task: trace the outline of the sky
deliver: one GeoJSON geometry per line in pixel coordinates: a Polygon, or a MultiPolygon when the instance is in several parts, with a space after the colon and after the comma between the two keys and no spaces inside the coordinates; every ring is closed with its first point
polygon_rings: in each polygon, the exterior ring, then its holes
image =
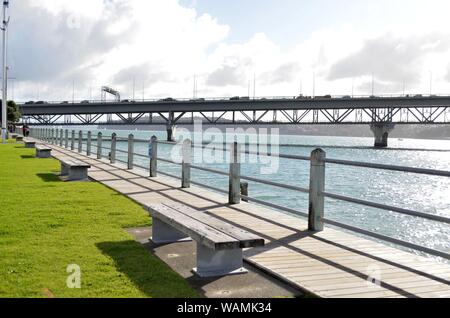
{"type": "Polygon", "coordinates": [[[450,0],[183,0],[11,0],[10,9],[11,16],[8,39],[9,97],[19,101],[100,99],[101,86],[110,86],[121,92],[122,98],[192,98],[196,79],[196,97],[258,96],[256,97],[316,95],[427,94],[450,94],[450,20],[447,16],[450,9],[450,0]]]}

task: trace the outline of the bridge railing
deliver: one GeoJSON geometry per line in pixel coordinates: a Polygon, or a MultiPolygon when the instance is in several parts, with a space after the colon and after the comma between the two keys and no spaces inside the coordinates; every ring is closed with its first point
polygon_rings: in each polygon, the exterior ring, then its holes
{"type": "Polygon", "coordinates": [[[242,96],[237,99],[237,97],[218,97],[192,98],[145,98],[141,99],[137,98],[133,99],[125,99],[121,101],[111,101],[88,99],[84,100],[58,101],[22,101],[16,103],[19,105],[37,105],[48,104],[61,105],[86,104],[122,103],[160,102],[165,102],[169,101],[174,102],[211,101],[223,101],[238,100],[242,101],[249,100],[249,101],[256,100],[271,100],[314,99],[326,98],[327,99],[356,99],[379,98],[418,98],[449,97],[450,94],[380,94],[375,96],[373,95],[345,95],[303,96],[304,95],[296,96],[258,96],[256,97],[242,96]]]}
{"type": "Polygon", "coordinates": [[[227,144],[222,144],[223,148],[214,148],[229,153],[230,159],[230,165],[228,171],[202,167],[192,163],[193,149],[197,147],[205,148],[203,145],[193,145],[190,140],[186,140],[182,143],[159,141],[155,136],[148,140],[134,138],[132,134],[125,138],[120,138],[114,133],[110,136],[103,136],[101,132],[94,136],[89,132],[78,132],[60,129],[40,128],[33,128],[31,132],[32,136],[52,144],[93,155],[92,149],[96,148],[96,159],[108,159],[111,164],[118,162],[126,164],[128,169],[132,170],[136,167],[149,171],[149,176],[153,178],[160,174],[180,180],[182,188],[189,188],[192,184],[228,195],[230,204],[237,204],[243,201],[250,202],[307,218],[309,230],[314,232],[323,230],[326,224],[407,248],[450,260],[450,254],[446,252],[427,247],[363,229],[327,218],[325,214],[325,198],[397,213],[408,216],[446,224],[450,224],[450,218],[437,215],[351,197],[326,191],[325,186],[325,171],[327,165],[340,165],[390,171],[442,177],[446,178],[450,177],[450,171],[418,168],[326,158],[326,153],[321,149],[314,150],[309,157],[282,154],[276,155],[280,158],[301,161],[306,161],[310,163],[309,188],[300,187],[262,179],[241,174],[241,165],[240,156],[243,154],[259,156],[272,156],[271,152],[264,154],[243,149],[239,143],[227,144]],[[309,195],[309,212],[305,213],[294,209],[254,198],[248,195],[248,185],[242,180],[302,193],[309,195]],[[222,176],[229,177],[229,188],[228,192],[207,184],[191,181],[192,170],[200,171],[222,176]],[[182,157],[180,162],[161,157],[158,153],[158,145],[175,146],[181,146],[182,157]],[[158,169],[158,162],[163,162],[181,167],[181,176],[171,174],[158,169]],[[134,152],[134,142],[141,142],[148,143],[148,154],[134,152]],[[148,161],[148,166],[135,163],[135,157],[139,157],[148,161]],[[127,150],[117,148],[117,142],[127,143],[127,150]],[[104,147],[104,141],[110,141],[110,147],[104,147]],[[122,154],[126,159],[117,158],[117,153],[122,154]]]}

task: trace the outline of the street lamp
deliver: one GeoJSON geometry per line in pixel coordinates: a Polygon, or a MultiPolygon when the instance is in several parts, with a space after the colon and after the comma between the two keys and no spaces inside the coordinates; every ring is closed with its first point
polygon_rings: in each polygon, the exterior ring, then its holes
{"type": "Polygon", "coordinates": [[[1,131],[2,135],[3,143],[7,143],[7,78],[7,35],[7,30],[9,22],[9,16],[7,19],[7,12],[9,5],[9,0],[3,0],[3,16],[2,29],[1,27],[2,33],[2,49],[3,57],[2,64],[3,78],[2,85],[3,83],[2,102],[2,116],[1,131]]]}

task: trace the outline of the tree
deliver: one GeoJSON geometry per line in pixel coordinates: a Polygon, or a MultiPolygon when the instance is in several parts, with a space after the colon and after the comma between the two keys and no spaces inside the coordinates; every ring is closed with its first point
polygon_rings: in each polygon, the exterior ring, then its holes
{"type": "MultiPolygon", "coordinates": [[[[8,101],[7,106],[7,118],[8,122],[13,123],[18,122],[20,119],[21,115],[18,107],[14,101],[8,101]]],[[[0,121],[1,119],[1,111],[0,113],[0,121]]],[[[0,103],[1,105],[1,101],[0,99],[0,103]]]]}

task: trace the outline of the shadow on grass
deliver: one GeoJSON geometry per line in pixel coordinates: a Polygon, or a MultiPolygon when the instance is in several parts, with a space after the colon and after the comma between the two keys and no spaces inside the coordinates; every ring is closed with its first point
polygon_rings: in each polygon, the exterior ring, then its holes
{"type": "Polygon", "coordinates": [[[43,180],[45,182],[58,182],[60,181],[59,177],[55,174],[51,173],[40,173],[36,175],[43,180]]]}
{"type": "Polygon", "coordinates": [[[35,159],[36,157],[32,155],[21,155],[21,158],[24,159],[35,159]]]}
{"type": "Polygon", "coordinates": [[[117,270],[127,276],[139,290],[141,290],[146,296],[155,298],[194,297],[198,297],[198,294],[188,285],[186,281],[173,271],[164,263],[155,256],[151,255],[138,243],[134,241],[123,241],[121,242],[105,242],[96,244],[97,248],[105,255],[113,259],[117,270]]]}

